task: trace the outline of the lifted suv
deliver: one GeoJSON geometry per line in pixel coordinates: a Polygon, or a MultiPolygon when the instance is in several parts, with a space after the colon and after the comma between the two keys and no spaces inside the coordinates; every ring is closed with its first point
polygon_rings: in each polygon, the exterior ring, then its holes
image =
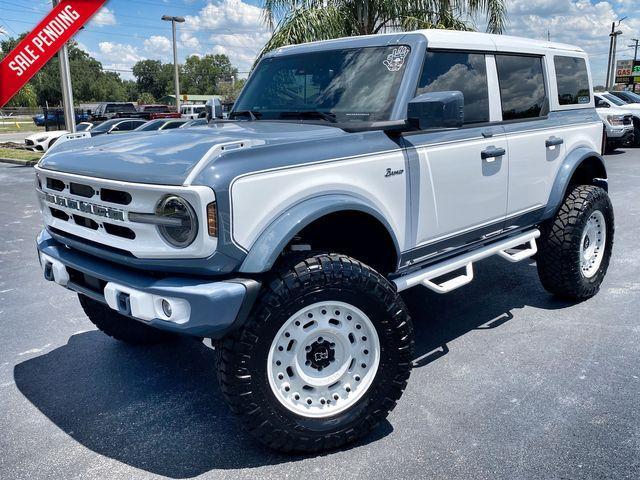
{"type": "Polygon", "coordinates": [[[54,146],[35,169],[45,226],[37,241],[44,277],[78,293],[85,312],[100,330],[121,341],[139,344],[166,341],[180,334],[213,339],[221,389],[231,408],[248,430],[267,446],[284,451],[317,451],[342,445],[368,434],[395,406],[407,384],[413,359],[414,328],[399,292],[415,286],[445,294],[472,281],[474,262],[495,254],[513,263],[536,255],[542,285],[553,294],[579,302],[596,294],[608,269],[615,225],[600,148],[603,128],[594,106],[586,53],[572,46],[485,34],[429,30],[417,32],[349,38],[277,49],[260,60],[227,121],[213,121],[207,128],[138,133],[126,137],[81,139],[54,146]]]}

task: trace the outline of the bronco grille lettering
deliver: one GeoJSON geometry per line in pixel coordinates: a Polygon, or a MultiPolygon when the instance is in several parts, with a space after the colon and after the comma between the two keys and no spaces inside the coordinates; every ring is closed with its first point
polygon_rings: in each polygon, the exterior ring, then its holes
{"type": "Polygon", "coordinates": [[[125,221],[124,212],[123,210],[102,206],[57,195],[43,192],[42,194],[46,202],[84,213],[92,214],[101,217],[116,220],[125,221]]]}

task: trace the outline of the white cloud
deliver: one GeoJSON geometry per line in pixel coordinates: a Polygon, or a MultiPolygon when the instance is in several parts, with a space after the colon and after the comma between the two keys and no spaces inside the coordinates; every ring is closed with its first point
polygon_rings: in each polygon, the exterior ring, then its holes
{"type": "MultiPolygon", "coordinates": [[[[247,72],[252,65],[257,55],[270,36],[270,32],[262,19],[262,9],[239,0],[223,0],[215,4],[211,3],[203,7],[197,15],[186,16],[185,28],[180,32],[180,46],[193,53],[206,54],[227,54],[232,62],[241,72],[247,72]]],[[[246,73],[241,73],[240,76],[246,76],[246,73]]]]}
{"type": "Polygon", "coordinates": [[[143,43],[145,52],[150,55],[154,58],[161,58],[165,59],[169,58],[172,50],[172,42],[167,37],[159,35],[154,35],[146,39],[145,39],[143,43]]]}
{"type": "MultiPolygon", "coordinates": [[[[577,45],[584,49],[590,56],[592,75],[596,84],[603,84],[606,76],[606,68],[611,22],[623,16],[624,6],[629,4],[629,0],[617,0],[614,4],[604,1],[593,3],[587,0],[507,0],[508,23],[505,34],[534,38],[546,39],[548,33],[552,41],[577,45]]],[[[618,59],[633,56],[633,51],[627,47],[630,38],[637,38],[640,33],[640,18],[630,18],[623,21],[620,27],[624,34],[618,38],[618,59]]]]}
{"type": "Polygon", "coordinates": [[[113,10],[109,10],[107,7],[103,7],[95,14],[91,21],[91,26],[96,26],[100,27],[105,26],[111,26],[116,25],[117,22],[113,10]]]}

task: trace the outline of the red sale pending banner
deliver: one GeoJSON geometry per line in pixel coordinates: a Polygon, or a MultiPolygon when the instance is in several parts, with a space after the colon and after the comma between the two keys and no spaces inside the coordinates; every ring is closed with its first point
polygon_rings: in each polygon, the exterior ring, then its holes
{"type": "Polygon", "coordinates": [[[4,106],[63,46],[106,2],[106,0],[63,0],[15,47],[0,63],[0,107],[4,106]]]}

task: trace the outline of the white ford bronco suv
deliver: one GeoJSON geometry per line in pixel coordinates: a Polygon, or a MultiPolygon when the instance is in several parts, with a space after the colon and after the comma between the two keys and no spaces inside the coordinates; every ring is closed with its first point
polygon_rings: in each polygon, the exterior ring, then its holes
{"type": "Polygon", "coordinates": [[[184,335],[212,339],[221,391],[243,425],[267,446],[284,451],[318,451],[343,445],[367,434],[393,409],[408,382],[413,358],[413,326],[399,292],[415,286],[443,294],[472,282],[474,262],[495,254],[512,263],[535,256],[541,282],[550,293],[578,301],[594,296],[605,276],[613,246],[614,218],[601,156],[602,124],[595,110],[587,54],[573,46],[477,33],[427,30],[324,41],[278,49],[260,59],[227,120],[213,121],[207,128],[144,132],[69,141],[53,147],[38,164],[35,175],[45,226],[36,243],[45,278],[76,292],[87,316],[102,332],[124,342],[147,345],[184,335]]]}

